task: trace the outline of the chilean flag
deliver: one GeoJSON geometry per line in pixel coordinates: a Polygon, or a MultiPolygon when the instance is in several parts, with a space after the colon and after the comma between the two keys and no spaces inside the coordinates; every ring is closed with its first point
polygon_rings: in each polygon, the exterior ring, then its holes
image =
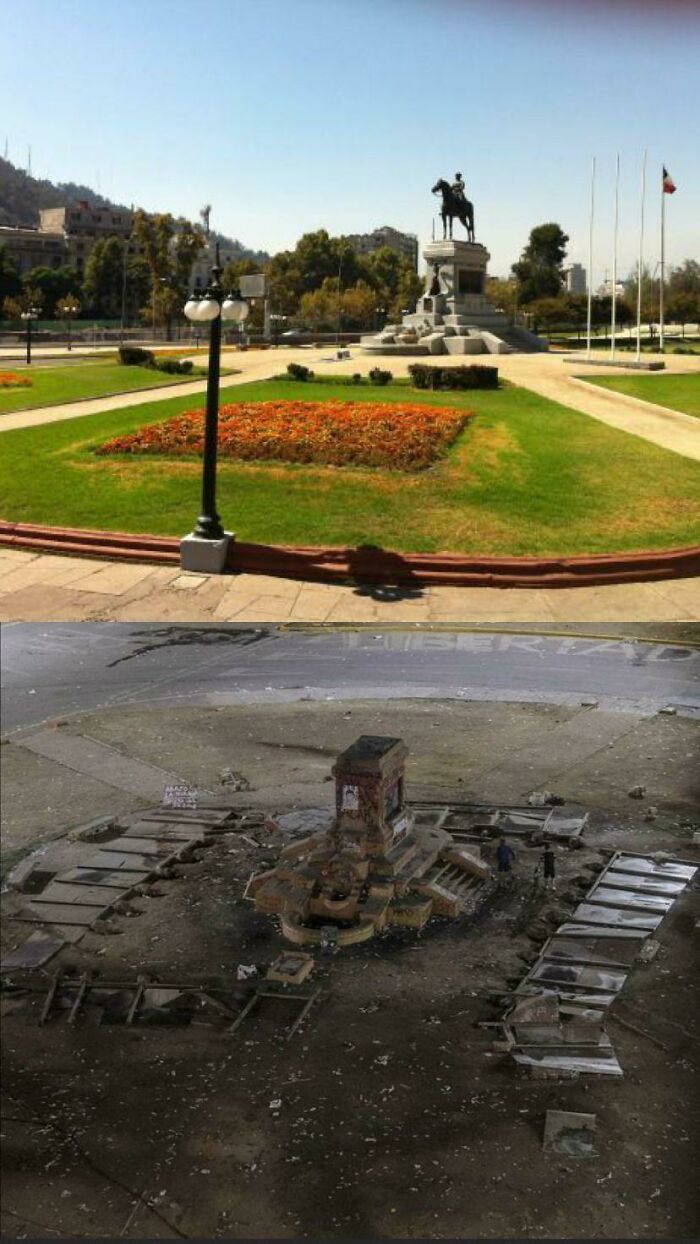
{"type": "Polygon", "coordinates": [[[663,193],[674,194],[677,188],[666,168],[663,165],[663,180],[662,184],[663,188],[663,193]]]}

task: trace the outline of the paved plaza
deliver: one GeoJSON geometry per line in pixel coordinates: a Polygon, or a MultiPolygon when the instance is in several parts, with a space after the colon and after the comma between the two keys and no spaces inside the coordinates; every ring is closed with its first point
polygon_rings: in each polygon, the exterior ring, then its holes
{"type": "Polygon", "coordinates": [[[183,573],[178,567],[61,556],[0,548],[0,621],[64,620],[75,621],[251,622],[466,624],[476,622],[548,623],[650,621],[700,621],[700,578],[567,589],[526,588],[510,589],[441,587],[399,589],[374,586],[340,586],[247,574],[221,576],[183,573]]]}

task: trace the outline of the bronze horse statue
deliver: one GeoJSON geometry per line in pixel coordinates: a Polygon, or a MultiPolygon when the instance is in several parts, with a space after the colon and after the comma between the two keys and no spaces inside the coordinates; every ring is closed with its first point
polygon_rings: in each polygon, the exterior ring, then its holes
{"type": "Polygon", "coordinates": [[[467,231],[469,241],[474,243],[474,219],[473,204],[468,200],[459,198],[453,191],[451,187],[444,179],[439,179],[432,189],[432,193],[442,193],[442,206],[440,212],[443,223],[443,240],[447,239],[447,223],[449,219],[449,238],[452,239],[453,233],[453,219],[456,218],[460,221],[467,231]]]}

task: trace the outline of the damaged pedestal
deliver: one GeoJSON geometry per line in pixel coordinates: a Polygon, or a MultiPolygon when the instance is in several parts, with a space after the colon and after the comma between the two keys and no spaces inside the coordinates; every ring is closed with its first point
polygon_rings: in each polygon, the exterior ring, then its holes
{"type": "Polygon", "coordinates": [[[417,827],[404,799],[404,772],[407,749],[400,739],[363,735],[339,757],[333,770],[336,784],[336,817],[330,830],[312,835],[283,849],[277,868],[251,878],[246,893],[260,911],[280,915],[282,933],[290,941],[300,945],[346,945],[367,940],[391,924],[420,929],[433,914],[456,917],[471,907],[490,872],[475,850],[459,847],[445,829],[417,827]]]}

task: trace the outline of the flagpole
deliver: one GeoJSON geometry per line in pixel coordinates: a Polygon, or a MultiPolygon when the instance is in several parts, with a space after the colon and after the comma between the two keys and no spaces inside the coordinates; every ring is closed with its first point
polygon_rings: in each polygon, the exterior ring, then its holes
{"type": "Polygon", "coordinates": [[[638,363],[641,359],[641,319],[642,285],[643,248],[644,234],[644,208],[647,152],[645,148],[642,165],[641,184],[640,229],[638,268],[637,318],[637,346],[636,357],[638,363]]]}
{"type": "Polygon", "coordinates": [[[593,246],[594,206],[596,158],[592,158],[590,209],[589,232],[588,271],[587,325],[587,339],[586,358],[590,360],[591,354],[592,301],[592,280],[593,246]]]}
{"type": "Polygon", "coordinates": [[[613,248],[612,277],[611,328],[611,362],[615,360],[616,331],[616,305],[618,231],[619,209],[619,189],[620,157],[618,152],[616,159],[616,165],[614,213],[613,248]]]}
{"type": "Polygon", "coordinates": [[[664,352],[664,290],[665,268],[665,201],[666,195],[664,185],[664,178],[662,169],[661,209],[661,248],[660,271],[659,308],[659,330],[660,350],[663,355],[664,352]]]}

